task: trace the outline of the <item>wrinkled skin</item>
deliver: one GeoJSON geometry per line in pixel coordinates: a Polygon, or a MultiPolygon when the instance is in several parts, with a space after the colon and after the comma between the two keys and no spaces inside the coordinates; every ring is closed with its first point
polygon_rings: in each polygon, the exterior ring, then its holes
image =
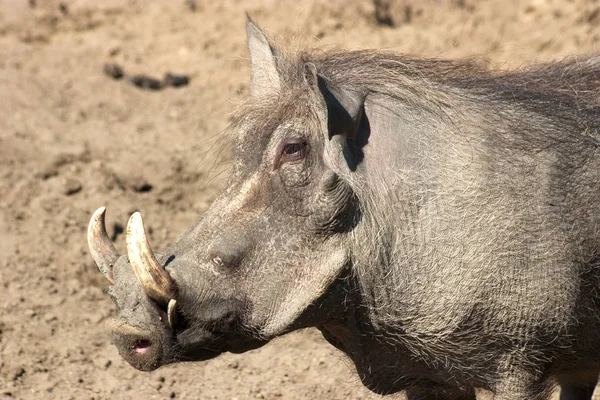
{"type": "Polygon", "coordinates": [[[250,21],[247,28],[252,71],[251,98],[230,127],[235,137],[235,163],[226,189],[203,216],[168,249],[157,257],[176,284],[177,324],[167,324],[165,303],[149,299],[123,255],[109,272],[114,283],[109,290],[119,309],[118,319],[107,322],[107,331],[123,357],[139,370],[152,370],[168,363],[206,360],[225,352],[245,352],[295,329],[316,325],[327,340],[351,358],[363,383],[373,391],[384,394],[406,390],[410,399],[473,399],[475,387],[492,390],[497,400],[545,399],[553,379],[564,385],[563,399],[589,399],[600,367],[600,239],[599,107],[596,98],[585,94],[600,89],[600,80],[586,78],[600,71],[598,59],[494,77],[473,66],[365,53],[326,56],[286,55],[274,50],[262,32],[250,21]],[[578,98],[567,88],[579,89],[578,98]]]}

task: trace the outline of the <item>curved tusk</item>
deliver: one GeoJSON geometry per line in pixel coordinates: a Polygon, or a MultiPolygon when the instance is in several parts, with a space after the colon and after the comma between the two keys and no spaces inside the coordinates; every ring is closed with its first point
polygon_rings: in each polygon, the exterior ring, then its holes
{"type": "Polygon", "coordinates": [[[175,298],[168,301],[167,314],[167,316],[168,324],[171,329],[174,329],[177,323],[176,302],[175,298]]]}
{"type": "Polygon", "coordinates": [[[112,272],[112,268],[114,264],[119,257],[119,254],[107,234],[105,223],[105,207],[99,207],[93,214],[88,225],[87,238],[89,250],[95,263],[102,274],[113,284],[112,272]]]}
{"type": "Polygon", "coordinates": [[[140,212],[134,212],[130,218],[127,225],[126,238],[127,250],[130,263],[137,278],[147,295],[154,300],[162,304],[166,304],[175,297],[175,285],[171,278],[165,269],[158,263],[148,242],[143,224],[142,218],[140,212]]]}

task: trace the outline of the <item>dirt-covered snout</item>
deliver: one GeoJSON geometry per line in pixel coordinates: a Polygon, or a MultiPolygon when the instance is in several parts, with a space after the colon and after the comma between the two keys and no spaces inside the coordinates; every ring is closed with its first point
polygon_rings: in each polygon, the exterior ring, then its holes
{"type": "Polygon", "coordinates": [[[121,356],[133,366],[138,369],[146,371],[153,370],[169,362],[172,342],[172,328],[169,326],[164,308],[146,295],[134,276],[133,271],[125,256],[122,256],[113,269],[113,275],[116,283],[107,290],[115,302],[118,310],[118,317],[107,320],[105,324],[105,329],[111,341],[117,348],[121,356]]]}
{"type": "Polygon", "coordinates": [[[106,330],[111,340],[125,359],[136,368],[143,370],[153,370],[169,361],[169,346],[170,338],[177,322],[176,286],[168,273],[154,255],[147,241],[140,214],[135,212],[130,219],[127,228],[127,256],[120,256],[108,238],[105,227],[105,210],[103,206],[92,215],[88,229],[88,244],[94,260],[102,273],[113,285],[107,291],[117,305],[119,317],[110,319],[106,322],[106,330]]]}

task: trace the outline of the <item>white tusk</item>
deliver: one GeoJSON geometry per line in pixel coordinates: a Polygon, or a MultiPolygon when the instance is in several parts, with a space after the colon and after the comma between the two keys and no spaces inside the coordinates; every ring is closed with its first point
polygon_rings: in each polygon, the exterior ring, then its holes
{"type": "Polygon", "coordinates": [[[170,300],[175,297],[175,287],[174,283],[166,270],[158,263],[148,242],[143,224],[142,218],[140,212],[134,212],[130,218],[127,226],[126,237],[127,250],[130,263],[137,278],[147,295],[154,300],[162,304],[168,304],[170,300]]]}
{"type": "Polygon", "coordinates": [[[171,329],[175,329],[174,328],[177,322],[176,305],[176,300],[174,299],[170,299],[168,305],[167,310],[167,314],[168,324],[171,329]]]}
{"type": "Polygon", "coordinates": [[[107,234],[105,223],[105,207],[99,207],[93,214],[88,225],[87,238],[88,246],[93,259],[101,273],[113,284],[112,272],[112,268],[114,264],[119,257],[119,254],[107,234]]]}

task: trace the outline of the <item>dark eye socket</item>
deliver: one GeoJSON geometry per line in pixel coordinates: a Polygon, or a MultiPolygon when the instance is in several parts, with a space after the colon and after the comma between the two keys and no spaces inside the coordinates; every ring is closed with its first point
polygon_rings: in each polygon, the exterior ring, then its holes
{"type": "Polygon", "coordinates": [[[296,156],[303,155],[305,150],[306,150],[306,142],[296,142],[292,143],[289,143],[285,144],[282,153],[286,156],[291,156],[295,157],[296,156]]]}
{"type": "Polygon", "coordinates": [[[308,152],[308,144],[306,140],[302,139],[292,139],[284,142],[281,148],[279,159],[277,164],[278,166],[286,162],[298,160],[306,156],[308,152]]]}

